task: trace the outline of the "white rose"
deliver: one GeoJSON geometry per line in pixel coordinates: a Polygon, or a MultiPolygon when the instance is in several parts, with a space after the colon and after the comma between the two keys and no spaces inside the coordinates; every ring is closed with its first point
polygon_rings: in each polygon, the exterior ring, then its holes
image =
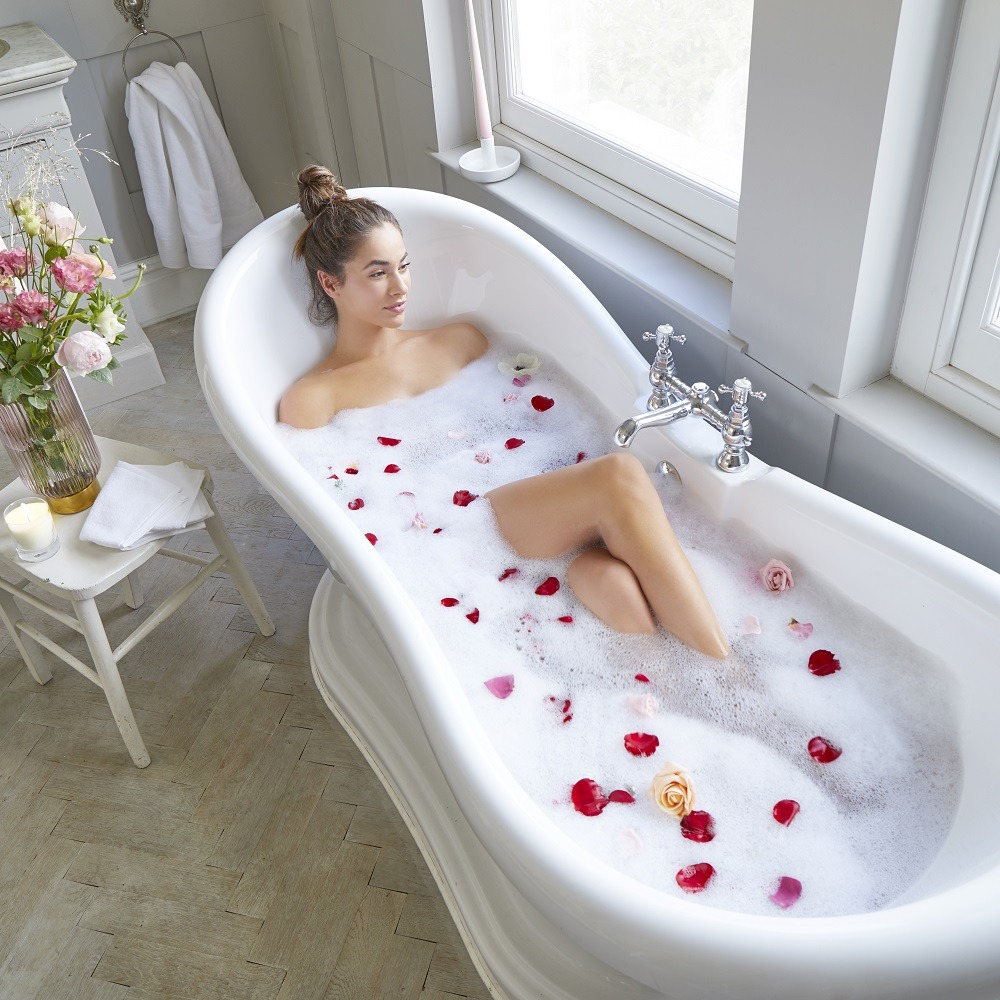
{"type": "Polygon", "coordinates": [[[94,328],[109,344],[125,329],[125,325],[119,321],[111,305],[107,305],[93,319],[94,328]]]}
{"type": "Polygon", "coordinates": [[[683,768],[670,761],[664,763],[661,769],[653,779],[650,789],[650,793],[657,805],[666,812],[681,819],[693,810],[695,802],[695,793],[692,787],[689,773],[683,768]]]}
{"type": "Polygon", "coordinates": [[[85,230],[84,226],[80,225],[76,217],[69,209],[55,202],[50,202],[39,211],[41,226],[41,234],[44,241],[48,246],[64,245],[72,239],[78,238],[85,230]]]}
{"type": "Polygon", "coordinates": [[[97,370],[105,368],[112,358],[112,353],[106,341],[95,333],[88,331],[79,331],[68,336],[62,343],[56,353],[55,360],[64,367],[70,368],[81,375],[97,370]]]}

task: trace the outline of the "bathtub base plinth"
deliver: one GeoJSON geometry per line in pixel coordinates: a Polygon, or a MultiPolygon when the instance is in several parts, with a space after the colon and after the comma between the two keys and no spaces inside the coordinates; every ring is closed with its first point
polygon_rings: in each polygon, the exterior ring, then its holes
{"type": "Polygon", "coordinates": [[[647,1000],[677,1000],[628,978],[583,950],[534,908],[504,875],[468,825],[440,769],[391,656],[348,590],[328,572],[322,579],[312,602],[309,627],[312,674],[323,699],[369,762],[409,828],[436,881],[483,981],[496,1000],[647,1000]]]}

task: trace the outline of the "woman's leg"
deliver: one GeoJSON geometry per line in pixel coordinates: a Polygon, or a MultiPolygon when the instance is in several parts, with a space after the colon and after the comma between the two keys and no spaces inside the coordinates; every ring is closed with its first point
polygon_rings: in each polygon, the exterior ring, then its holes
{"type": "MultiPolygon", "coordinates": [[[[527,558],[546,558],[603,540],[608,553],[632,572],[641,592],[663,626],[693,648],[720,659],[728,655],[728,647],[706,597],[666,518],[661,502],[640,463],[633,456],[618,453],[501,486],[488,494],[502,533],[516,551],[527,558]]],[[[570,583],[584,604],[615,628],[615,608],[622,594],[614,592],[616,586],[628,587],[628,581],[600,556],[573,561],[570,583]]],[[[633,591],[624,601],[624,619],[642,622],[633,591]]]]}

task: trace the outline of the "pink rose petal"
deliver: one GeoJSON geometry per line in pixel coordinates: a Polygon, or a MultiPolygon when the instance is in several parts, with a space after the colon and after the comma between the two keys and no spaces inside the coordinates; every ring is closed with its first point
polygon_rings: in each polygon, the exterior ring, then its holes
{"type": "Polygon", "coordinates": [[[781,876],[777,889],[768,898],[779,907],[786,909],[793,905],[800,898],[802,891],[802,885],[799,880],[788,876],[781,876]]]}
{"type": "Polygon", "coordinates": [[[619,830],[616,839],[618,852],[621,857],[629,857],[633,856],[641,851],[643,846],[642,840],[633,828],[624,828],[619,830]]]}
{"type": "Polygon", "coordinates": [[[506,393],[503,398],[503,403],[512,403],[517,401],[520,397],[518,393],[506,393]]]}
{"type": "Polygon", "coordinates": [[[756,635],[761,634],[761,628],[759,620],[755,615],[748,615],[744,617],[741,629],[741,634],[745,636],[750,635],[756,635]]]}
{"type": "Polygon", "coordinates": [[[490,454],[487,450],[477,452],[475,456],[475,461],[481,464],[488,464],[490,461],[490,454]]]}
{"type": "Polygon", "coordinates": [[[450,430],[446,433],[449,439],[458,440],[465,438],[467,433],[464,429],[457,429],[455,430],[450,430]]]}
{"type": "Polygon", "coordinates": [[[516,386],[523,387],[532,381],[532,376],[528,373],[523,373],[513,378],[512,383],[516,386]]]}
{"type": "Polygon", "coordinates": [[[809,638],[813,632],[814,628],[813,624],[800,622],[793,618],[791,618],[787,626],[788,630],[794,635],[803,639],[809,638]]]}
{"type": "Polygon", "coordinates": [[[659,709],[658,701],[655,696],[647,694],[648,695],[634,695],[626,697],[626,704],[628,708],[640,715],[649,717],[659,709]]]}
{"type": "Polygon", "coordinates": [[[514,675],[502,675],[490,679],[483,683],[492,694],[499,699],[505,699],[510,696],[514,689],[514,675]]]}

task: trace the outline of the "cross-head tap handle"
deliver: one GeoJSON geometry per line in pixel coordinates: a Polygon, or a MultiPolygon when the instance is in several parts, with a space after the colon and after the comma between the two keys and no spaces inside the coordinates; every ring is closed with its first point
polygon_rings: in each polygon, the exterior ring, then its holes
{"type": "Polygon", "coordinates": [[[672,325],[666,324],[661,324],[657,328],[655,333],[647,331],[643,333],[642,338],[647,341],[656,339],[658,351],[668,351],[671,340],[679,345],[685,344],[686,339],[686,335],[674,333],[672,325]]]}
{"type": "Polygon", "coordinates": [[[733,386],[723,385],[719,386],[718,393],[732,393],[734,404],[745,405],[750,398],[761,400],[766,399],[766,392],[762,391],[753,392],[752,387],[752,382],[747,378],[743,377],[735,380],[733,386]]]}

